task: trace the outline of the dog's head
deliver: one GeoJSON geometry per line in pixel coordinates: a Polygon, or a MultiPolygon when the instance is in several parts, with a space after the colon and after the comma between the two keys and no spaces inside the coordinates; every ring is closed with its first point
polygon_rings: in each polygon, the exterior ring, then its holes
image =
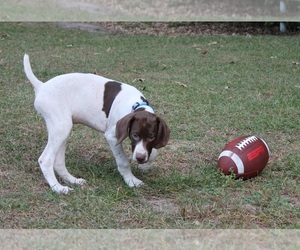
{"type": "Polygon", "coordinates": [[[167,144],[169,139],[170,131],[165,121],[154,114],[142,110],[127,115],[118,121],[116,127],[116,137],[119,145],[128,135],[130,139],[132,147],[133,159],[137,161],[140,164],[146,163],[148,161],[153,148],[157,149],[163,147],[167,144]]]}

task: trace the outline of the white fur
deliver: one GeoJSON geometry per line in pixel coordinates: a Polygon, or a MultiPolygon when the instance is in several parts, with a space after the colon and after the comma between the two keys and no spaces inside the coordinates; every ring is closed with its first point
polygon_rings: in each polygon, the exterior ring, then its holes
{"type": "Polygon", "coordinates": [[[157,155],[157,150],[154,148],[153,147],[150,157],[148,156],[149,157],[148,162],[147,162],[143,164],[139,164],[138,166],[140,170],[145,171],[149,170],[151,168],[152,164],[152,163],[155,159],[157,155]]]}
{"type": "Polygon", "coordinates": [[[144,141],[142,140],[139,142],[138,142],[135,148],[132,156],[133,160],[136,160],[139,155],[143,156],[144,158],[145,156],[145,161],[148,161],[148,152],[146,148],[144,146],[144,141]]]}
{"type": "MultiPolygon", "coordinates": [[[[73,73],[57,76],[44,83],[37,79],[33,73],[30,64],[28,55],[24,54],[24,70],[27,77],[34,87],[36,97],[34,104],[37,112],[41,114],[45,121],[47,126],[48,136],[48,143],[38,161],[43,174],[53,191],[60,193],[67,194],[71,189],[70,187],[61,185],[55,176],[55,172],[68,183],[81,185],[85,183],[85,180],[74,177],[68,171],[65,164],[65,157],[66,143],[74,123],[79,123],[84,124],[103,133],[113,153],[120,173],[129,187],[142,186],[143,182],[135,177],[132,173],[129,162],[124,153],[121,144],[117,145],[117,141],[115,133],[117,121],[131,112],[132,106],[135,102],[139,101],[142,93],[132,86],[122,83],[122,90],[116,97],[111,108],[108,118],[102,110],[103,104],[104,87],[107,82],[112,80],[92,74],[73,73]]],[[[140,165],[142,169],[148,169],[157,154],[154,148],[150,158],[147,154],[148,163],[140,165]]],[[[139,144],[133,154],[133,160],[138,153],[146,153],[144,147],[139,144]]]]}

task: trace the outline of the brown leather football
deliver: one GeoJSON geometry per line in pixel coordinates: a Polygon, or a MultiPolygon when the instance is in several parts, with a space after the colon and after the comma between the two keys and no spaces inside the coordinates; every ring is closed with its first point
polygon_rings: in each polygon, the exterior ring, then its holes
{"type": "Polygon", "coordinates": [[[268,162],[270,153],[269,148],[266,142],[262,139],[257,136],[243,136],[235,139],[230,142],[225,146],[218,159],[218,166],[222,172],[226,175],[233,173],[238,178],[248,179],[257,176],[266,166],[268,162]]]}

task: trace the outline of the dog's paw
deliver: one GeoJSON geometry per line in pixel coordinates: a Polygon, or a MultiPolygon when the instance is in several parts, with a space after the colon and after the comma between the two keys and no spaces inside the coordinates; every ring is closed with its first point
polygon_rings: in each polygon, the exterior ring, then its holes
{"type": "Polygon", "coordinates": [[[74,184],[79,185],[84,185],[86,182],[86,180],[81,178],[76,178],[74,184]]]}
{"type": "Polygon", "coordinates": [[[135,177],[131,177],[133,178],[129,178],[125,180],[128,186],[131,187],[139,187],[145,184],[140,180],[135,177]]]}
{"type": "Polygon", "coordinates": [[[52,186],[51,189],[58,194],[67,194],[71,191],[73,190],[73,189],[67,186],[63,186],[59,184],[52,186]]]}

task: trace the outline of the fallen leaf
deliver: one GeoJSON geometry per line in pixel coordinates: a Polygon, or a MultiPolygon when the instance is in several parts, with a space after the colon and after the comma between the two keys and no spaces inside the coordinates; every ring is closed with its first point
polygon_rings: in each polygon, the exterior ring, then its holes
{"type": "Polygon", "coordinates": [[[188,86],[185,84],[181,82],[175,81],[175,83],[176,83],[180,86],[187,88],[188,86]]]}
{"type": "Polygon", "coordinates": [[[181,217],[185,220],[187,216],[186,211],[186,209],[185,208],[181,208],[180,213],[181,217]]]}
{"type": "Polygon", "coordinates": [[[132,82],[132,83],[137,82],[143,82],[146,80],[142,78],[135,78],[137,79],[133,79],[132,82]]]}
{"type": "Polygon", "coordinates": [[[208,44],[209,46],[219,44],[217,43],[219,42],[215,41],[213,42],[212,42],[208,44]]]}

